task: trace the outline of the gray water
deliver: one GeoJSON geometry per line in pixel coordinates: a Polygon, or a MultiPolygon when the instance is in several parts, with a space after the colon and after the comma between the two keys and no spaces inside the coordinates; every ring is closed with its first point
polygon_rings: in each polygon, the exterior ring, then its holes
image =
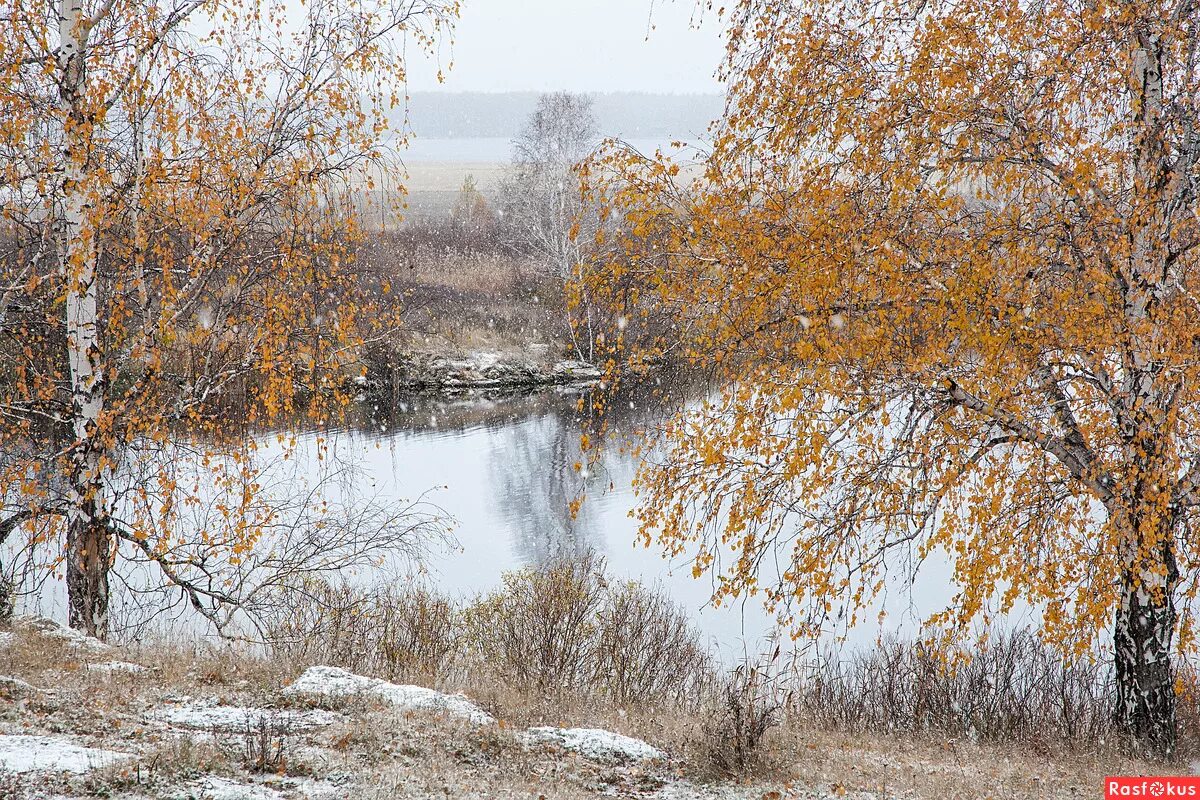
{"type": "MultiPolygon", "coordinates": [[[[340,576],[358,585],[392,586],[414,579],[453,597],[468,599],[498,587],[506,572],[547,563],[559,557],[591,553],[604,557],[610,578],[635,580],[660,587],[689,614],[701,636],[728,659],[763,651],[779,627],[756,596],[716,608],[710,601],[713,587],[711,576],[694,577],[688,557],[665,558],[657,543],[640,543],[637,522],[629,515],[639,501],[630,485],[639,464],[613,444],[605,449],[602,461],[590,470],[578,471],[582,424],[576,409],[578,395],[552,390],[502,397],[470,392],[454,396],[419,395],[366,406],[358,424],[340,430],[299,435],[294,446],[281,445],[275,433],[259,436],[258,458],[275,473],[275,486],[294,498],[315,489],[334,500],[352,496],[385,508],[401,508],[417,498],[435,506],[453,525],[451,541],[431,540],[418,562],[391,562],[340,576]],[[583,493],[585,500],[577,516],[570,513],[569,503],[583,493]]],[[[947,605],[954,591],[948,562],[932,558],[912,578],[908,564],[898,563],[885,595],[857,628],[836,631],[849,645],[869,644],[883,633],[914,635],[927,615],[947,605]],[[887,618],[877,623],[874,612],[884,610],[887,618]]],[[[52,579],[24,604],[26,609],[65,619],[65,591],[52,579]]],[[[165,619],[176,630],[189,627],[190,609],[184,602],[165,619]]],[[[614,421],[616,429],[631,428],[652,417],[614,421]]]]}
{"type": "MultiPolygon", "coordinates": [[[[498,586],[505,572],[545,564],[557,558],[592,553],[602,556],[612,577],[659,585],[690,613],[702,634],[713,644],[731,652],[756,648],[776,627],[758,600],[717,608],[709,603],[713,585],[708,578],[695,579],[688,559],[665,559],[657,547],[646,548],[637,542],[637,522],[628,515],[637,500],[629,486],[638,464],[614,447],[606,451],[602,463],[580,472],[574,466],[587,460],[580,451],[581,424],[575,411],[575,397],[549,391],[497,400],[469,394],[454,398],[416,397],[400,402],[389,420],[342,431],[332,438],[331,455],[358,473],[358,490],[380,500],[406,500],[422,494],[454,519],[453,544],[429,550],[424,562],[427,582],[444,592],[467,598],[498,586]],[[568,504],[583,493],[584,503],[573,517],[568,504]]],[[[295,456],[301,464],[313,456],[312,439],[301,441],[295,456]]]]}
{"type": "MultiPolygon", "coordinates": [[[[469,393],[456,398],[416,397],[400,401],[385,421],[376,420],[333,436],[332,456],[356,470],[359,491],[388,502],[411,499],[424,492],[455,521],[453,546],[432,549],[425,560],[426,580],[444,592],[465,598],[498,586],[505,571],[543,564],[560,556],[592,552],[604,556],[611,576],[660,585],[691,617],[705,639],[729,657],[761,651],[779,627],[757,596],[717,608],[710,603],[713,586],[710,576],[694,577],[688,557],[666,558],[656,542],[647,547],[638,540],[637,523],[629,514],[638,501],[630,485],[638,464],[614,445],[607,448],[602,463],[582,477],[574,465],[585,460],[578,445],[583,428],[575,409],[575,398],[550,391],[496,400],[469,393]],[[582,491],[586,498],[578,515],[572,519],[568,506],[582,491]]],[[[885,621],[865,623],[841,635],[851,644],[869,644],[883,632],[910,635],[918,630],[922,619],[948,602],[953,592],[948,564],[934,559],[923,565],[916,581],[911,580],[901,564],[879,608],[888,610],[885,621]]],[[[302,440],[295,456],[301,465],[313,457],[311,442],[302,440]]]]}

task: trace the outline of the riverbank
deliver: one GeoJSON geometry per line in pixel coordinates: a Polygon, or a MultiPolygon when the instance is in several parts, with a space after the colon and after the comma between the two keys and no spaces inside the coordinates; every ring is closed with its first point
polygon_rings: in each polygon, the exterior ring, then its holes
{"type": "Polygon", "coordinates": [[[296,800],[300,798],[562,798],[639,797],[665,800],[779,798],[1067,798],[1099,796],[1103,774],[1144,772],[1154,768],[1102,750],[1058,751],[1020,744],[991,745],[930,734],[885,736],[820,730],[793,718],[773,733],[767,758],[758,772],[735,779],[716,777],[699,761],[696,738],[702,719],[669,709],[574,701],[551,704],[544,698],[495,686],[473,686],[469,697],[388,682],[335,669],[308,670],[299,664],[257,657],[233,649],[157,644],[115,649],[39,621],[22,620],[0,637],[0,792],[5,798],[195,798],[199,800],[296,800]]]}
{"type": "Polygon", "coordinates": [[[547,348],[534,347],[525,353],[478,351],[459,356],[422,352],[377,354],[367,359],[367,374],[356,381],[359,389],[368,396],[389,395],[394,396],[406,392],[437,392],[449,395],[473,389],[533,389],[550,386],[589,387],[601,381],[602,373],[598,367],[584,361],[548,358],[547,348]]]}

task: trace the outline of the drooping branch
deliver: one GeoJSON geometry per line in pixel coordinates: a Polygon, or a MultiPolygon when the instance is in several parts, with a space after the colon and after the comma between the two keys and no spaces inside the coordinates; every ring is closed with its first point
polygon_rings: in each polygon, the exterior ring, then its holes
{"type": "Polygon", "coordinates": [[[35,512],[31,509],[26,509],[15,513],[0,522],[0,545],[2,545],[17,527],[34,518],[35,512]]]}
{"type": "Polygon", "coordinates": [[[947,380],[947,393],[953,402],[986,417],[1027,444],[1034,446],[1053,456],[1098,499],[1107,507],[1112,505],[1115,498],[1112,477],[1100,470],[1064,438],[1050,434],[1020,419],[1013,413],[997,407],[962,388],[954,380],[947,380]]]}

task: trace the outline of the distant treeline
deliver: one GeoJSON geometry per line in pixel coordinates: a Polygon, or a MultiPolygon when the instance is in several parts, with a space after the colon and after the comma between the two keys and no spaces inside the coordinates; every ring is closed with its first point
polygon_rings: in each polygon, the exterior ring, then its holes
{"type": "MultiPolygon", "coordinates": [[[[412,128],[419,136],[429,138],[511,137],[517,133],[535,107],[540,93],[531,91],[496,93],[470,92],[414,92],[408,109],[412,128]]],[[[710,122],[720,116],[723,106],[723,96],[716,94],[660,94],[625,92],[591,93],[600,135],[628,138],[677,137],[695,139],[705,132],[710,122]]]]}

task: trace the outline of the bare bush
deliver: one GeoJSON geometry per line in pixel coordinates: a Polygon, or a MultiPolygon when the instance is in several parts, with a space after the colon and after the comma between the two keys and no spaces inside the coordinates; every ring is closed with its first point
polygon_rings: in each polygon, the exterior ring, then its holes
{"type": "Polygon", "coordinates": [[[423,588],[417,587],[401,592],[386,593],[380,596],[379,611],[379,658],[385,666],[388,677],[419,676],[436,679],[442,677],[452,670],[461,647],[462,637],[458,610],[452,601],[423,588]]]}
{"type": "Polygon", "coordinates": [[[373,596],[348,586],[316,581],[289,589],[278,611],[265,628],[265,637],[274,655],[282,660],[301,665],[329,663],[357,671],[366,670],[373,666],[374,655],[373,638],[374,619],[370,611],[373,596]]]}
{"type": "Polygon", "coordinates": [[[685,611],[658,587],[650,587],[631,581],[620,584],[608,592],[599,620],[597,645],[596,682],[602,685],[605,693],[619,703],[626,704],[654,699],[665,699],[677,704],[695,706],[714,675],[712,656],[703,646],[685,611]]]}
{"type": "Polygon", "coordinates": [[[754,660],[746,659],[727,675],[714,694],[711,710],[703,727],[703,750],[709,763],[717,772],[727,775],[747,774],[759,765],[762,757],[764,739],[769,731],[781,722],[791,696],[786,689],[786,676],[779,668],[780,649],[776,647],[770,656],[754,660]]]}
{"type": "Polygon", "coordinates": [[[247,720],[243,736],[242,759],[243,767],[250,771],[259,773],[282,771],[286,764],[285,751],[286,739],[290,732],[287,725],[278,715],[260,714],[256,720],[247,720]]]}
{"type": "Polygon", "coordinates": [[[986,641],[961,650],[957,660],[920,642],[887,641],[874,648],[843,659],[829,659],[801,670],[796,698],[797,711],[823,727],[856,731],[937,731],[949,734],[1000,740],[1024,740],[1054,738],[1069,740],[1099,739],[1112,734],[1111,715],[1115,695],[1110,670],[1098,662],[1068,659],[1026,630],[991,634],[986,641]]]}
{"type": "Polygon", "coordinates": [[[547,567],[510,574],[500,589],[468,609],[470,648],[485,669],[513,685],[534,687],[541,692],[570,692],[612,699],[619,703],[662,702],[697,707],[714,673],[713,661],[685,614],[660,588],[627,582],[611,586],[604,573],[604,562],[592,554],[553,562],[547,567]]]}
{"type": "Polygon", "coordinates": [[[510,687],[547,694],[604,697],[625,705],[644,702],[700,707],[717,669],[685,612],[660,589],[629,582],[609,586],[602,559],[587,555],[505,575],[502,586],[463,609],[447,598],[419,586],[393,591],[314,582],[292,590],[273,619],[266,636],[274,656],[298,666],[329,664],[390,679],[421,678],[437,682],[483,673],[510,687]]]}
{"type": "Polygon", "coordinates": [[[471,647],[485,665],[503,679],[542,691],[578,690],[590,685],[595,657],[598,620],[604,598],[603,562],[595,557],[586,556],[580,559],[555,561],[541,570],[529,569],[505,575],[503,586],[471,607],[468,613],[471,647]]]}
{"type": "Polygon", "coordinates": [[[461,636],[457,620],[458,613],[452,601],[423,588],[413,587],[398,591],[367,589],[317,582],[293,590],[268,628],[266,637],[274,655],[297,665],[336,664],[353,671],[381,675],[390,679],[416,676],[434,680],[442,678],[454,666],[461,636]]]}

